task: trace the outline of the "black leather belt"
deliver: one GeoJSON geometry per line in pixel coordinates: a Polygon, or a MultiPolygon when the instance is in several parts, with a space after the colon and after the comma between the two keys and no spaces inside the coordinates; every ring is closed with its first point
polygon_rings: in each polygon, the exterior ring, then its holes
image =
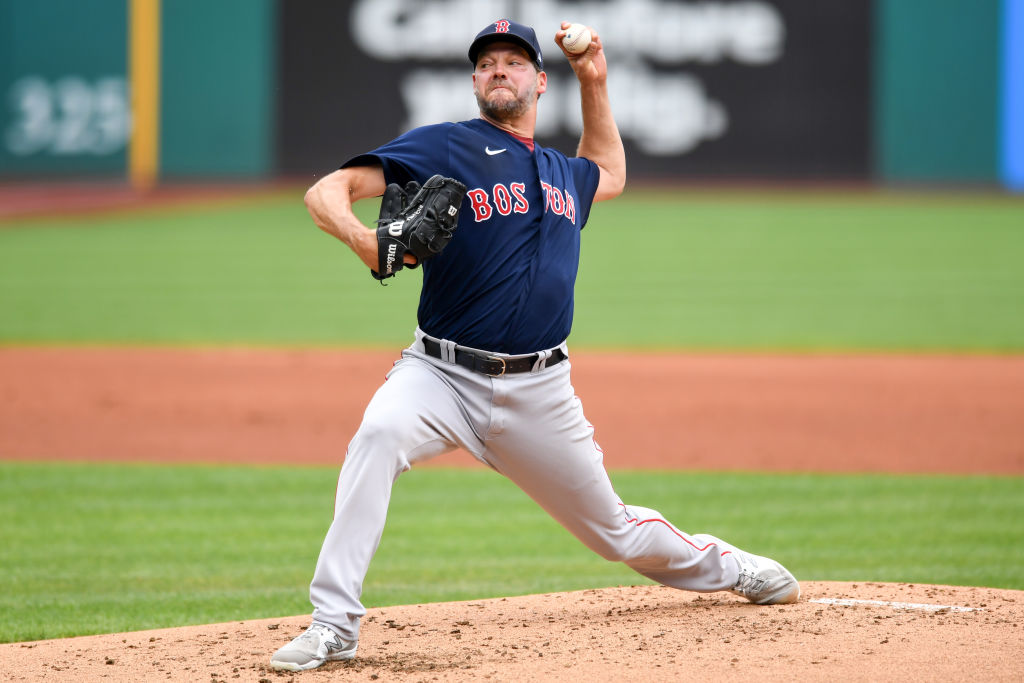
{"type": "MultiPolygon", "coordinates": [[[[458,346],[455,349],[455,362],[459,365],[492,377],[499,377],[506,374],[521,373],[531,371],[541,354],[533,354],[528,356],[506,357],[496,356],[481,352],[472,351],[458,346]]],[[[424,336],[423,341],[424,350],[426,354],[442,360],[441,345],[437,340],[424,336]]],[[[559,363],[566,359],[566,354],[559,348],[555,348],[546,363],[546,367],[550,367],[559,363]]]]}

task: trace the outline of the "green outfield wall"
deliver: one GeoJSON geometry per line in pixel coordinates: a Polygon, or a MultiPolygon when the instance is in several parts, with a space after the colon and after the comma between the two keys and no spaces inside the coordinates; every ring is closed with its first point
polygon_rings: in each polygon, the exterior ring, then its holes
{"type": "MultiPolygon", "coordinates": [[[[0,178],[123,175],[131,124],[127,61],[128,0],[1,0],[0,13],[0,178]]],[[[164,178],[263,177],[273,174],[273,104],[275,37],[273,26],[275,0],[165,0],[161,4],[160,172],[164,178]]]]}
{"type": "Polygon", "coordinates": [[[875,118],[876,172],[883,180],[912,181],[961,181],[994,184],[999,178],[1000,17],[1001,3],[996,0],[881,0],[877,2],[875,37],[876,53],[875,118]]]}
{"type": "Polygon", "coordinates": [[[56,175],[61,174],[123,174],[129,125],[126,77],[126,17],[124,0],[49,0],[38,2],[23,0],[2,0],[0,8],[0,174],[56,175]]]}
{"type": "Polygon", "coordinates": [[[209,176],[264,177],[273,174],[274,99],[275,36],[273,22],[275,3],[270,0],[165,0],[163,15],[163,42],[160,144],[160,169],[168,177],[202,177],[209,176]]]}

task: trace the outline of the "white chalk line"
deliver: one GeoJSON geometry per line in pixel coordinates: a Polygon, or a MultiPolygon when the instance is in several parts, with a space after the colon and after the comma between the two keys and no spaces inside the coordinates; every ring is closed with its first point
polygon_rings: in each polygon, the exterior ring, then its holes
{"type": "Polygon", "coordinates": [[[822,604],[840,606],[852,606],[863,605],[882,606],[897,609],[962,612],[985,611],[981,608],[976,608],[959,606],[887,601],[873,600],[851,599],[818,598],[808,600],[808,602],[822,604]]]}

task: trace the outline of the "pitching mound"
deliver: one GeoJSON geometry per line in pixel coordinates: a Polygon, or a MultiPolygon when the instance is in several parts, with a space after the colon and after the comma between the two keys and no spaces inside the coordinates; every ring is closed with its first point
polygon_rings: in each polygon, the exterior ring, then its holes
{"type": "Polygon", "coordinates": [[[357,659],[297,675],[269,670],[269,654],[306,628],[308,616],[1,645],[0,656],[6,679],[16,681],[96,680],[223,681],[424,681],[531,680],[641,681],[701,678],[816,680],[1024,680],[1024,661],[1019,657],[1024,617],[1024,592],[977,588],[896,584],[804,583],[804,597],[794,606],[757,607],[724,592],[702,596],[657,586],[626,587],[500,599],[370,609],[365,619],[357,659]]]}

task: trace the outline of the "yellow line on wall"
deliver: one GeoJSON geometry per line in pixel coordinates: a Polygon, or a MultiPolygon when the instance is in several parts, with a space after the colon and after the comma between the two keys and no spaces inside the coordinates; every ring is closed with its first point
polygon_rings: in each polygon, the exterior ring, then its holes
{"type": "Polygon", "coordinates": [[[129,61],[132,125],[128,158],[128,170],[130,182],[135,189],[146,190],[154,187],[157,181],[159,164],[160,55],[160,0],[129,0],[129,61]]]}

